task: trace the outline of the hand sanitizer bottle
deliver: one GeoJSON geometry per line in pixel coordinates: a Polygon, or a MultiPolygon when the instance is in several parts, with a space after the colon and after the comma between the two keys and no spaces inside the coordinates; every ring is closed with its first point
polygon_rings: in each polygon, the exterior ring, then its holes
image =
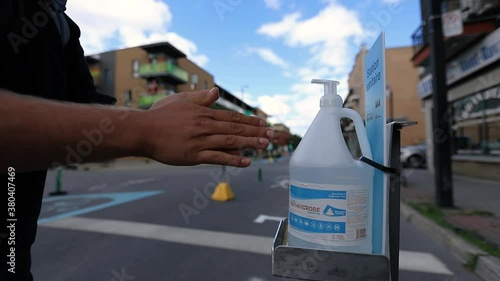
{"type": "Polygon", "coordinates": [[[351,109],[343,108],[342,98],[337,94],[337,81],[313,79],[311,83],[324,84],[324,94],[320,101],[320,110],[301,141],[290,160],[289,167],[290,180],[289,199],[288,245],[296,247],[325,249],[344,252],[367,253],[372,253],[372,193],[374,169],[368,165],[353,158],[348,149],[344,139],[340,124],[341,118],[349,118],[354,122],[356,133],[363,156],[371,159],[372,155],[362,120],[358,113],[351,109]]]}

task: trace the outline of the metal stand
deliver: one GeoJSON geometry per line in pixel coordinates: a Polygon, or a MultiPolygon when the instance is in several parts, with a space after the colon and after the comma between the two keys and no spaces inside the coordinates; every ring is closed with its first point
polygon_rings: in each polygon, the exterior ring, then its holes
{"type": "Polygon", "coordinates": [[[401,166],[400,159],[400,131],[404,127],[413,125],[417,122],[393,122],[387,124],[389,145],[389,167],[397,169],[398,173],[389,175],[388,204],[388,234],[389,248],[388,255],[361,254],[341,252],[326,250],[291,247],[287,245],[287,234],[288,218],[281,221],[274,239],[272,254],[272,273],[276,276],[315,281],[329,281],[333,280],[340,281],[399,281],[400,207],[400,186],[401,182],[400,175],[401,166]]]}

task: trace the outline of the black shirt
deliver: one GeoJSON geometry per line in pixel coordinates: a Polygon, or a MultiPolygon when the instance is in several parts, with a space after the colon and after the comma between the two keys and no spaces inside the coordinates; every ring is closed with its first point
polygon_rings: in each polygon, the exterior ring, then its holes
{"type": "MultiPolygon", "coordinates": [[[[49,99],[69,101],[81,103],[96,103],[111,104],[115,102],[114,98],[97,93],[79,41],[80,31],[78,27],[70,18],[65,15],[70,34],[70,38],[64,46],[58,26],[54,21],[47,1],[33,0],[0,0],[0,89],[6,89],[17,93],[41,97],[49,99]]],[[[7,220],[8,213],[7,198],[8,194],[7,185],[8,179],[5,171],[0,171],[0,178],[3,182],[2,194],[0,198],[5,198],[0,205],[1,209],[0,236],[0,280],[24,281],[33,280],[30,270],[31,264],[30,249],[35,240],[37,225],[45,184],[46,170],[23,173],[16,172],[14,183],[15,187],[15,244],[10,246],[8,238],[11,232],[7,220]],[[13,245],[15,248],[15,274],[8,271],[12,264],[6,264],[13,259],[8,256],[13,245]]],[[[8,118],[0,122],[9,122],[8,118]]]]}

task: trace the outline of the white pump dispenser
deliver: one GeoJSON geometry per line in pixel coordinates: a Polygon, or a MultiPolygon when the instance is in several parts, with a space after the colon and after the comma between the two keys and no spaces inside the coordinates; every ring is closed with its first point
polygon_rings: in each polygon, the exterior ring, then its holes
{"type": "Polygon", "coordinates": [[[297,247],[326,249],[338,251],[364,253],[372,253],[372,238],[371,234],[372,220],[373,168],[366,164],[353,158],[346,145],[340,124],[341,118],[348,118],[353,121],[363,156],[371,159],[371,152],[363,122],[358,113],[351,109],[343,108],[342,98],[337,94],[337,86],[340,82],[329,80],[313,79],[311,83],[324,84],[324,94],[320,101],[320,110],[292,156],[289,163],[290,183],[290,206],[288,230],[288,245],[297,247]]]}

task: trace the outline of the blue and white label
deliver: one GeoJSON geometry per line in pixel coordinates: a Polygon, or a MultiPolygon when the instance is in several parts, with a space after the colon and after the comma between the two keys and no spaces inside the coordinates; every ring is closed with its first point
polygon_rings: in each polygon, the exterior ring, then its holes
{"type": "Polygon", "coordinates": [[[356,241],[365,239],[367,237],[368,211],[368,200],[369,196],[368,191],[362,187],[354,186],[326,185],[307,184],[292,181],[290,187],[290,205],[289,222],[291,234],[299,238],[307,241],[314,242],[320,239],[326,241],[356,241]]]}

